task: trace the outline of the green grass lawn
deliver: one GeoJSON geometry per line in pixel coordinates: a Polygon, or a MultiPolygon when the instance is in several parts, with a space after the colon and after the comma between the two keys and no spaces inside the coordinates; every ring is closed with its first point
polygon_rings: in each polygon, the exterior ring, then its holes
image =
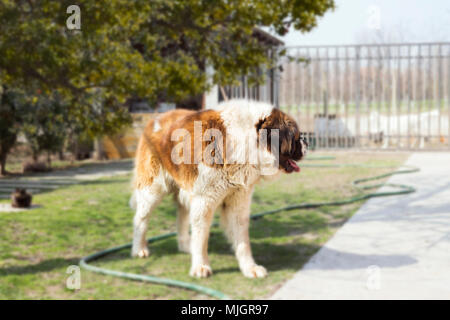
{"type": "MultiPolygon", "coordinates": [[[[190,291],[146,283],[137,282],[81,271],[81,289],[74,291],[65,288],[68,266],[77,264],[80,258],[94,252],[131,241],[133,212],[128,206],[130,191],[130,176],[119,176],[71,186],[35,196],[34,203],[42,205],[39,209],[18,213],[0,213],[0,299],[162,299],[209,298],[190,291]]],[[[100,266],[123,271],[166,277],[195,283],[222,291],[233,298],[251,299],[267,297],[298,270],[334,233],[360,207],[360,203],[343,207],[326,207],[317,209],[283,212],[251,222],[250,230],[252,246],[256,261],[268,268],[269,274],[268,278],[255,280],[244,278],[240,272],[235,258],[220,229],[214,227],[210,240],[209,250],[213,276],[207,279],[193,279],[188,276],[190,261],[189,255],[178,252],[175,237],[150,245],[151,255],[148,259],[131,259],[129,250],[125,250],[94,263],[100,266]]],[[[300,174],[283,175],[279,180],[260,184],[256,189],[252,204],[253,213],[297,203],[333,200],[356,193],[349,184],[354,179],[389,171],[385,169],[350,168],[332,169],[303,168],[300,174]]],[[[407,154],[381,153],[343,153],[337,153],[336,163],[363,163],[393,165],[401,164],[406,158],[407,154]]],[[[175,208],[170,199],[166,199],[150,217],[148,237],[175,230],[175,208]]]]}

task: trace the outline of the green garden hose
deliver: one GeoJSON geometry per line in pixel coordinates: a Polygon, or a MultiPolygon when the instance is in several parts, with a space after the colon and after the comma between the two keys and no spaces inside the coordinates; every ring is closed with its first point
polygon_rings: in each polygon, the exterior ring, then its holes
{"type": "MultiPolygon", "coordinates": [[[[389,172],[381,175],[354,180],[351,184],[360,190],[368,190],[387,186],[397,189],[396,191],[391,191],[367,193],[338,201],[298,204],[258,213],[251,215],[251,219],[255,220],[264,216],[277,213],[284,211],[315,208],[326,206],[341,206],[365,200],[376,197],[382,197],[407,194],[415,192],[415,188],[407,185],[382,183],[370,185],[360,186],[359,185],[366,182],[373,181],[399,174],[405,174],[417,172],[421,169],[414,167],[404,166],[404,169],[389,172]]],[[[229,297],[222,292],[195,284],[171,279],[145,275],[129,273],[98,267],[88,264],[91,262],[121,250],[131,248],[132,244],[128,243],[123,245],[100,251],[85,257],[80,260],[80,267],[87,270],[98,273],[127,279],[153,283],[182,288],[205,294],[218,299],[229,299],[229,297]]],[[[332,168],[347,168],[351,167],[358,168],[393,168],[395,167],[386,166],[355,164],[307,164],[303,163],[301,167],[332,168]]],[[[176,236],[176,232],[172,232],[156,236],[148,239],[148,243],[153,243],[165,239],[176,236]]],[[[336,157],[326,156],[319,157],[309,157],[304,160],[332,160],[336,157]]],[[[216,222],[213,226],[217,226],[216,222]]]]}

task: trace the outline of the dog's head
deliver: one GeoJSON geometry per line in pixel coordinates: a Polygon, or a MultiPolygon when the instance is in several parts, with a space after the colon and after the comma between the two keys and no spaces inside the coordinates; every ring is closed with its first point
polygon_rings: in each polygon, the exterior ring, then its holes
{"type": "Polygon", "coordinates": [[[261,134],[263,129],[266,130],[267,138],[267,149],[274,154],[279,164],[279,169],[287,173],[297,172],[301,171],[296,162],[301,160],[305,156],[308,145],[306,141],[302,139],[299,128],[295,120],[291,117],[278,109],[273,109],[270,115],[264,119],[258,122],[256,126],[258,133],[261,134]],[[271,150],[273,144],[271,139],[278,139],[278,143],[274,144],[278,147],[278,150],[271,150]]]}

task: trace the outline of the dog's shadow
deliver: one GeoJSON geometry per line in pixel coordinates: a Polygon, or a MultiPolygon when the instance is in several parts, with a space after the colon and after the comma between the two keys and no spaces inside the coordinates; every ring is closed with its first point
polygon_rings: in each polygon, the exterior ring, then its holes
{"type": "MultiPolygon", "coordinates": [[[[312,268],[335,270],[346,270],[366,268],[372,265],[376,265],[381,268],[385,267],[394,268],[416,263],[417,260],[407,255],[371,254],[359,254],[335,250],[318,244],[301,242],[275,243],[268,236],[267,238],[257,237],[253,238],[251,245],[253,254],[256,262],[264,266],[269,272],[283,270],[297,271],[307,262],[320,250],[322,250],[321,254],[326,256],[329,261],[324,264],[311,264],[312,268]]],[[[184,255],[183,261],[189,266],[190,260],[190,256],[179,252],[177,246],[177,242],[175,237],[173,237],[150,244],[151,260],[140,265],[138,270],[151,269],[155,260],[172,255],[184,255]]],[[[209,253],[211,256],[228,256],[234,259],[234,254],[229,243],[223,233],[220,229],[215,228],[211,233],[209,244],[209,253]]],[[[130,256],[130,249],[126,249],[104,258],[103,262],[133,259],[130,256]]],[[[211,260],[215,274],[240,272],[236,261],[234,266],[227,265],[225,268],[214,264],[214,257],[211,260]]],[[[269,223],[280,223],[272,221],[269,223]]]]}

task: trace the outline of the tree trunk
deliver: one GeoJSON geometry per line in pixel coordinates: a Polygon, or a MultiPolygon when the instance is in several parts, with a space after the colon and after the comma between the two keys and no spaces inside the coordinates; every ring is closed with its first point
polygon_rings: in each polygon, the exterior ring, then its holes
{"type": "Polygon", "coordinates": [[[6,154],[0,154],[0,175],[6,175],[6,154]]]}
{"type": "Polygon", "coordinates": [[[78,159],[79,143],[78,140],[79,139],[75,140],[74,145],[73,153],[71,161],[71,165],[72,164],[78,159]]]}
{"type": "Polygon", "coordinates": [[[95,157],[94,155],[95,160],[102,160],[104,159],[104,155],[102,146],[101,139],[102,138],[99,137],[95,138],[94,143],[95,157]]]}
{"type": "Polygon", "coordinates": [[[51,153],[49,150],[47,153],[47,163],[49,170],[51,167],[51,153]]]}
{"type": "Polygon", "coordinates": [[[11,149],[14,145],[16,141],[17,136],[18,135],[14,134],[6,137],[2,137],[2,141],[0,141],[0,175],[4,175],[7,174],[6,167],[6,163],[7,157],[11,149]]]}

